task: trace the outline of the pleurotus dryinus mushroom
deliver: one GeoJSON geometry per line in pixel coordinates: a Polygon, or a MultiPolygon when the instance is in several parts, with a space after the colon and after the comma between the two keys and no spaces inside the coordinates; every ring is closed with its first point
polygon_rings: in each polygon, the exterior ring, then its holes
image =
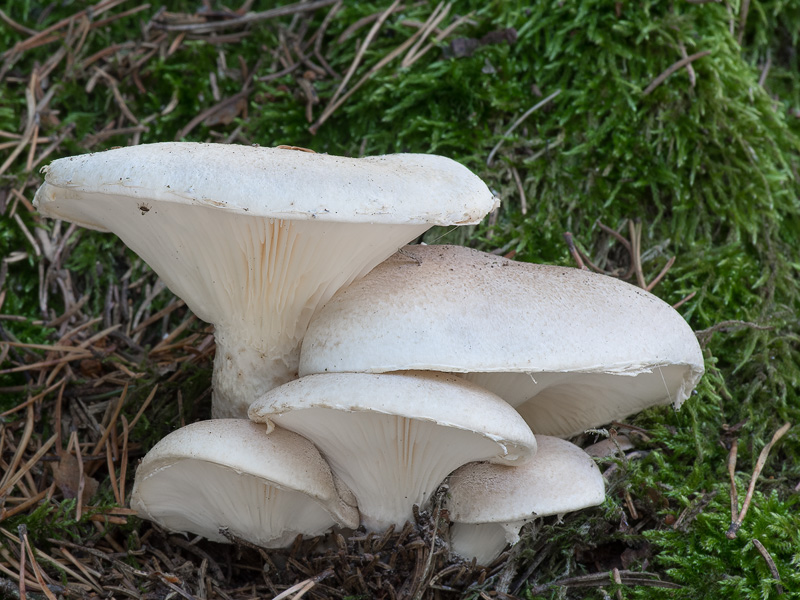
{"type": "Polygon", "coordinates": [[[157,522],[168,530],[198,534],[214,541],[228,542],[240,539],[264,547],[281,547],[290,544],[298,534],[309,536],[322,534],[334,526],[358,527],[358,509],[345,502],[339,494],[330,469],[313,444],[297,434],[276,427],[267,434],[267,427],[241,419],[218,419],[193,423],[173,432],[157,443],[147,454],[137,469],[130,505],[141,517],[157,522]]]}
{"type": "Polygon", "coordinates": [[[250,407],[249,416],[256,422],[272,423],[300,434],[314,442],[331,467],[357,498],[362,524],[370,531],[382,530],[392,524],[400,526],[413,517],[413,505],[423,506],[450,471],[468,462],[485,459],[498,464],[520,464],[530,459],[537,446],[529,428],[513,408],[496,396],[467,381],[452,375],[439,373],[309,375],[288,383],[267,393],[250,407]]]}
{"type": "Polygon", "coordinates": [[[518,467],[510,467],[482,462],[464,465],[451,474],[448,480],[449,490],[445,504],[453,525],[450,532],[451,547],[456,554],[468,560],[475,558],[478,564],[488,565],[500,554],[506,545],[517,543],[522,526],[536,518],[575,511],[602,503],[605,495],[603,477],[591,457],[574,444],[559,438],[537,435],[538,451],[528,463],[518,467]]]}
{"type": "Polygon", "coordinates": [[[336,294],[311,322],[301,351],[300,374],[335,372],[388,372],[407,369],[459,372],[500,396],[518,409],[536,434],[567,436],[628,416],[650,406],[669,403],[678,409],[704,372],[702,353],[693,332],[677,311],[650,293],[619,280],[577,269],[517,262],[467,248],[451,246],[412,246],[391,257],[362,279],[336,294]]]}
{"type": "Polygon", "coordinates": [[[217,349],[213,379],[213,412],[216,417],[245,416],[248,404],[263,392],[296,377],[299,346],[312,313],[337,290],[362,275],[400,247],[433,225],[477,223],[495,204],[496,199],[480,179],[454,161],[439,156],[404,154],[355,159],[277,148],[175,142],[129,147],[57,160],[44,168],[45,180],[33,201],[43,215],[114,233],[146,261],[199,318],[215,324],[217,349]]]}

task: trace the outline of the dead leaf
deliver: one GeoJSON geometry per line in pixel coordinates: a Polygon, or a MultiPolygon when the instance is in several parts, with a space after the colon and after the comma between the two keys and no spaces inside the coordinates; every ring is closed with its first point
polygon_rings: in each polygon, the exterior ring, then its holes
{"type": "MultiPolygon", "coordinates": [[[[69,453],[64,453],[61,457],[57,465],[53,466],[54,478],[56,484],[65,498],[77,498],[80,480],[80,474],[77,457],[69,453]]],[[[82,501],[83,504],[88,504],[90,498],[96,493],[99,484],[97,480],[90,476],[84,475],[84,487],[82,501]]]]}

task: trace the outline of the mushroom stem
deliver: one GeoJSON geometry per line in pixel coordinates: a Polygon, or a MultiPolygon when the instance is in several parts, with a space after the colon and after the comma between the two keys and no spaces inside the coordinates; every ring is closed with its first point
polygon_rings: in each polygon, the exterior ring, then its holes
{"type": "Polygon", "coordinates": [[[272,389],[297,378],[297,373],[299,358],[299,344],[276,356],[265,349],[263,344],[256,344],[250,341],[251,336],[240,336],[229,330],[217,329],[215,334],[216,344],[216,353],[212,378],[212,418],[246,418],[249,405],[257,398],[272,389]]]}

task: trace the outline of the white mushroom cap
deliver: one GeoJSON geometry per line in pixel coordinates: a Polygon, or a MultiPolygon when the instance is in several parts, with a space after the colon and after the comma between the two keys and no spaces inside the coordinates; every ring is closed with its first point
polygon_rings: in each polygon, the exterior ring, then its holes
{"type": "Polygon", "coordinates": [[[267,433],[267,427],[242,419],[221,419],[194,423],[170,433],[149,451],[137,469],[130,503],[140,516],[158,523],[168,530],[198,534],[217,542],[231,541],[221,531],[263,547],[281,547],[290,544],[298,534],[309,536],[320,535],[336,525],[353,528],[358,526],[358,511],[339,496],[329,467],[312,443],[297,434],[276,427],[267,433]]]}
{"type": "Polygon", "coordinates": [[[485,185],[466,168],[449,159],[432,155],[394,155],[352,159],[285,149],[216,144],[164,143],[123,148],[57,160],[43,169],[46,179],[33,200],[43,215],[72,221],[87,227],[115,233],[142,257],[198,317],[217,326],[217,353],[214,372],[214,416],[244,416],[250,402],[266,390],[296,377],[299,346],[312,313],[341,287],[364,274],[398,248],[434,225],[475,223],[495,205],[495,198],[485,185]]]}
{"type": "Polygon", "coordinates": [[[520,464],[530,459],[537,446],[533,434],[513,408],[496,396],[456,376],[440,373],[360,374],[347,373],[309,376],[288,383],[267,393],[250,407],[250,419],[259,422],[270,422],[296,432],[313,441],[336,473],[356,496],[363,525],[370,531],[380,530],[392,524],[400,526],[412,518],[412,505],[424,505],[449,472],[466,462],[485,460],[501,464],[520,464]]]}
{"type": "Polygon", "coordinates": [[[300,375],[329,372],[389,372],[408,368],[465,373],[466,377],[504,398],[521,412],[535,433],[565,437],[627,416],[650,406],[670,403],[679,408],[703,373],[703,356],[691,328],[671,306],[649,293],[619,280],[577,269],[516,262],[466,248],[451,246],[409,246],[333,297],[311,321],[301,352],[300,375]]]}
{"type": "Polygon", "coordinates": [[[448,478],[449,490],[446,505],[453,525],[450,532],[451,546],[455,553],[469,560],[475,557],[479,564],[486,565],[492,562],[507,544],[519,542],[519,532],[522,526],[535,518],[574,511],[603,503],[605,494],[603,477],[591,457],[574,444],[558,438],[538,435],[538,451],[531,461],[519,467],[510,467],[482,462],[467,464],[458,469],[448,478]]]}

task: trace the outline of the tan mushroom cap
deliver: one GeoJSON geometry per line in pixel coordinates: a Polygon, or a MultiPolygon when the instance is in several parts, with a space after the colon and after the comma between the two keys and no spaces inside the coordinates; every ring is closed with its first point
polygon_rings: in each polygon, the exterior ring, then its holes
{"type": "Polygon", "coordinates": [[[530,459],[536,449],[535,437],[518,413],[500,398],[461,378],[445,373],[417,373],[375,374],[345,373],[308,376],[288,383],[267,393],[249,408],[252,421],[272,423],[300,434],[312,441],[338,475],[356,496],[363,525],[369,530],[380,530],[392,524],[400,526],[412,518],[412,505],[423,506],[448,474],[462,464],[476,460],[487,460],[500,464],[520,464],[530,459]]]}
{"type": "Polygon", "coordinates": [[[339,495],[331,471],[312,443],[297,434],[278,428],[267,433],[267,427],[241,419],[220,419],[194,423],[172,432],[151,449],[138,466],[130,505],[142,517],[156,522],[171,531],[189,532],[220,542],[242,539],[263,547],[281,547],[290,544],[298,534],[309,536],[322,534],[334,526],[357,527],[359,520],[357,508],[343,501],[339,495]]]}
{"type": "Polygon", "coordinates": [[[476,223],[497,201],[482,181],[459,163],[440,156],[405,154],[354,159],[277,148],[176,142],[136,146],[56,160],[44,169],[45,180],[33,201],[43,215],[114,233],[143,258],[199,318],[216,326],[213,410],[215,417],[245,416],[249,403],[268,389],[297,377],[298,349],[311,315],[341,287],[345,286],[433,225],[476,223]]]}
{"type": "Polygon", "coordinates": [[[467,378],[496,393],[518,409],[536,434],[566,436],[627,416],[650,406],[671,403],[677,408],[686,399],[704,371],[702,353],[691,328],[673,308],[650,293],[613,278],[571,268],[521,263],[467,248],[451,246],[408,246],[347,288],[339,291],[312,319],[302,347],[299,374],[342,372],[387,372],[408,369],[464,373],[467,378]]]}
{"type": "Polygon", "coordinates": [[[450,537],[453,551],[468,560],[476,557],[479,564],[487,565],[493,561],[507,544],[515,544],[519,539],[519,531],[523,525],[537,517],[566,513],[601,504],[605,496],[603,477],[591,457],[574,444],[555,437],[537,435],[538,450],[532,460],[518,467],[510,467],[482,462],[467,464],[454,471],[448,479],[449,491],[446,504],[453,525],[450,537]]]}

